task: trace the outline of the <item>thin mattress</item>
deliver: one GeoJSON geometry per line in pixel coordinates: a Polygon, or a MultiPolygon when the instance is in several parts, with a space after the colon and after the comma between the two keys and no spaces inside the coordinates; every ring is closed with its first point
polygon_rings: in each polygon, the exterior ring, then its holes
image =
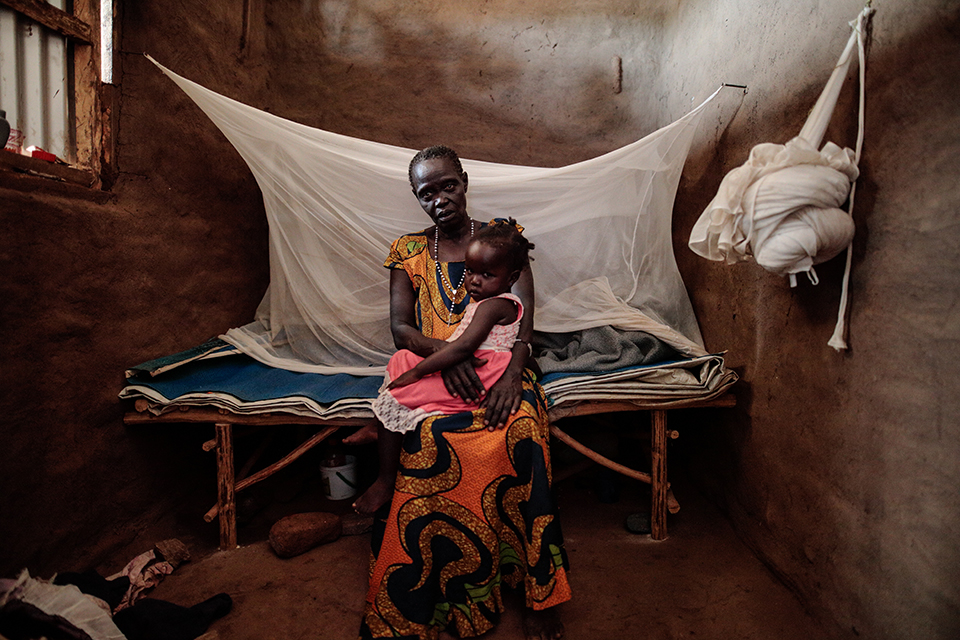
{"type": "MultiPolygon", "coordinates": [[[[119,395],[124,400],[146,399],[149,412],[159,415],[183,407],[217,407],[242,416],[263,413],[285,413],[324,419],[373,417],[371,405],[382,383],[380,376],[328,375],[294,372],[264,365],[223,342],[211,341],[194,349],[144,363],[127,371],[127,383],[119,395]]],[[[665,405],[681,400],[708,400],[723,394],[737,379],[736,374],[724,367],[722,353],[599,372],[550,373],[541,380],[550,408],[565,403],[600,401],[640,402],[665,405]]]]}

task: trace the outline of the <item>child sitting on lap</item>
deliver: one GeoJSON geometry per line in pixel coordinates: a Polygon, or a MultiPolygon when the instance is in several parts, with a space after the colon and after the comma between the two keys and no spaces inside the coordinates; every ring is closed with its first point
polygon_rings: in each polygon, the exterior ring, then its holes
{"type": "MultiPolygon", "coordinates": [[[[521,301],[509,291],[530,260],[528,253],[534,247],[519,231],[514,220],[490,224],[480,230],[467,249],[465,257],[465,281],[471,300],[459,325],[445,347],[425,358],[405,349],[399,351],[390,359],[384,384],[373,406],[373,411],[386,430],[398,435],[412,430],[426,417],[473,410],[477,406],[450,394],[438,372],[462,361],[474,359],[477,373],[485,389],[489,389],[501,376],[511,361],[513,347],[518,335],[523,309],[521,301]]],[[[396,466],[393,461],[399,457],[401,437],[388,438],[394,444],[379,447],[380,473],[374,484],[354,505],[357,511],[368,513],[374,511],[387,501],[392,493],[396,466]]]]}

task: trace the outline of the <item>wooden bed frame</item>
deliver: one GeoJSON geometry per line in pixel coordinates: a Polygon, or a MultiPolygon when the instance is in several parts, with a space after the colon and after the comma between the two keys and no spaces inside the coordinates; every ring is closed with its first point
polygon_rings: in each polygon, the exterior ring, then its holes
{"type": "MultiPolygon", "coordinates": [[[[216,451],[218,496],[216,505],[205,514],[204,519],[208,522],[219,516],[220,550],[237,548],[236,507],[236,493],[270,476],[285,467],[343,427],[358,427],[369,423],[373,418],[322,419],[278,412],[243,415],[212,407],[184,407],[158,416],[147,411],[147,400],[138,398],[135,402],[135,410],[125,414],[124,423],[128,425],[145,425],[163,423],[202,423],[215,425],[215,438],[203,443],[203,450],[216,451]],[[279,461],[251,475],[247,475],[256,461],[256,455],[236,474],[233,450],[233,425],[277,426],[306,425],[321,427],[319,431],[279,461]]],[[[589,401],[559,404],[548,411],[552,435],[592,460],[617,472],[651,485],[651,536],[655,541],[667,538],[667,512],[676,513],[679,507],[671,492],[667,477],[667,440],[678,436],[677,431],[667,429],[667,413],[671,410],[687,408],[732,407],[737,403],[734,395],[726,393],[711,399],[689,399],[663,402],[589,401]],[[651,417],[651,470],[649,474],[623,466],[594,452],[566,434],[556,423],[564,418],[590,415],[649,410],[651,417]]]]}

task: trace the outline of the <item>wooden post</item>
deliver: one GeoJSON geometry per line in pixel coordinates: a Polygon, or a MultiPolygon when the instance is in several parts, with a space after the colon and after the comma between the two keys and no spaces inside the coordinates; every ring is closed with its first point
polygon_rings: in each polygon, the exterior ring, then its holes
{"type": "Polygon", "coordinates": [[[232,444],[232,426],[229,422],[215,424],[217,444],[217,475],[220,537],[220,550],[227,550],[237,548],[234,459],[232,444]]]}
{"type": "Polygon", "coordinates": [[[667,411],[655,408],[651,413],[651,491],[652,495],[651,516],[651,537],[655,540],[664,540],[667,536],[667,514],[668,510],[667,497],[668,486],[667,481],[667,411]]]}

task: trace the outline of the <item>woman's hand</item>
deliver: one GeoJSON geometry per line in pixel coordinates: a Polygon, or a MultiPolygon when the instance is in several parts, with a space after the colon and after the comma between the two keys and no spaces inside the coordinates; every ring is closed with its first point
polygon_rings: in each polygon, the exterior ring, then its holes
{"type": "Polygon", "coordinates": [[[475,368],[484,365],[488,360],[474,357],[470,359],[442,371],[441,375],[447,390],[451,395],[470,403],[479,403],[486,390],[476,373],[475,368]]]}
{"type": "Polygon", "coordinates": [[[513,293],[517,295],[524,307],[524,313],[520,323],[518,339],[513,348],[510,364],[497,382],[492,385],[481,405],[486,408],[484,421],[490,431],[503,427],[511,415],[520,410],[523,390],[522,381],[523,371],[528,362],[534,363],[529,345],[533,335],[533,320],[535,304],[534,284],[531,269],[526,267],[513,287],[513,293]]]}
{"type": "Polygon", "coordinates": [[[512,367],[508,368],[499,379],[491,388],[481,404],[486,409],[484,421],[490,431],[504,427],[510,415],[520,410],[522,395],[522,381],[521,374],[512,367]]]}

